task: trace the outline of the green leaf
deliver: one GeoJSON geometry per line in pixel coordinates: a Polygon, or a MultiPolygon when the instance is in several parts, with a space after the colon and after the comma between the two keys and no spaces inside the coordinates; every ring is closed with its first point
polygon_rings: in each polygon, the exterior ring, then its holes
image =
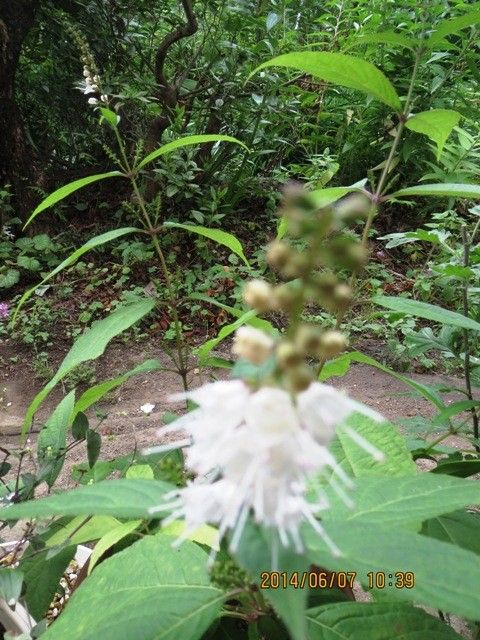
{"type": "Polygon", "coordinates": [[[354,476],[359,477],[370,475],[385,475],[400,476],[416,473],[416,468],[403,437],[391,423],[387,422],[379,423],[361,414],[357,413],[350,416],[346,423],[350,427],[383,453],[385,457],[385,462],[376,462],[371,455],[358,446],[340,426],[337,430],[337,436],[341,449],[335,451],[338,462],[347,470],[351,470],[354,476]]]}
{"type": "Polygon", "coordinates": [[[198,640],[218,616],[225,594],[211,584],[206,566],[208,557],[203,550],[193,543],[185,541],[179,549],[171,549],[171,538],[160,535],[147,537],[104,561],[74,593],[66,609],[43,637],[47,640],[117,640],[121,638],[145,640],[198,640]]]}
{"type": "Polygon", "coordinates": [[[37,259],[26,256],[19,256],[17,259],[17,265],[20,267],[30,271],[38,271],[41,267],[40,263],[37,259]]]}
{"type": "Polygon", "coordinates": [[[416,300],[398,297],[377,295],[372,298],[373,302],[381,306],[394,311],[411,315],[415,317],[419,317],[445,325],[458,327],[470,330],[480,331],[480,324],[474,320],[463,315],[443,308],[438,306],[416,300]]]}
{"type": "Polygon", "coordinates": [[[141,524],[142,520],[135,520],[124,523],[120,523],[115,527],[107,531],[96,544],[89,559],[88,574],[90,574],[93,569],[105,552],[117,543],[132,533],[141,524]]]}
{"type": "Polygon", "coordinates": [[[324,522],[344,519],[347,526],[355,526],[359,522],[371,523],[372,527],[383,526],[406,528],[419,527],[423,521],[472,504],[480,503],[480,487],[478,483],[448,476],[434,475],[427,473],[417,473],[408,476],[390,477],[387,472],[383,477],[370,476],[357,478],[351,496],[356,505],[350,510],[338,497],[331,488],[327,488],[331,508],[325,512],[323,518],[324,522]]]}
{"type": "Polygon", "coordinates": [[[47,551],[38,552],[33,555],[22,558],[21,567],[24,573],[24,579],[26,587],[25,599],[30,613],[34,619],[39,620],[43,618],[47,611],[59,586],[59,582],[65,570],[74,556],[76,548],[73,544],[61,550],[53,556],[47,559],[47,551]]]}
{"type": "Polygon", "coordinates": [[[452,403],[432,419],[432,426],[442,425],[446,422],[452,417],[469,409],[476,407],[480,405],[480,400],[466,400],[452,403]]]}
{"type": "MultiPolygon", "coordinates": [[[[247,522],[238,547],[234,555],[239,564],[248,572],[255,583],[261,583],[261,574],[272,570],[275,553],[272,548],[273,533],[256,525],[251,522],[247,522]]],[[[284,588],[274,588],[262,589],[261,593],[269,600],[289,630],[293,640],[304,640],[306,628],[305,612],[307,604],[308,589],[295,588],[288,583],[284,588]]],[[[290,576],[295,572],[301,573],[308,570],[309,563],[304,554],[300,555],[291,550],[284,548],[278,540],[278,561],[275,570],[290,576]]]]}
{"type": "Polygon", "coordinates": [[[104,120],[108,122],[114,129],[116,128],[120,121],[120,117],[113,111],[104,107],[100,107],[101,117],[102,115],[101,121],[104,120]]]}
{"type": "Polygon", "coordinates": [[[99,433],[89,428],[86,435],[87,447],[87,455],[89,467],[92,468],[98,459],[100,453],[101,447],[101,437],[99,433]]]}
{"type": "Polygon", "coordinates": [[[344,50],[348,50],[354,47],[369,44],[389,44],[395,46],[412,49],[415,49],[418,43],[415,40],[404,35],[393,31],[386,31],[373,34],[362,34],[356,37],[352,42],[347,45],[344,50]]]}
{"type": "Polygon", "coordinates": [[[153,309],[155,301],[152,299],[130,304],[119,308],[104,319],[97,321],[83,334],[78,338],[66,356],[55,375],[50,381],[34,398],[27,410],[22,429],[22,438],[24,438],[35,413],[45,398],[56,385],[61,380],[78,365],[86,361],[98,358],[104,351],[110,340],[130,327],[153,309]]]}
{"type": "Polygon", "coordinates": [[[156,359],[152,359],[146,361],[129,371],[116,378],[108,380],[91,387],[85,391],[76,403],[74,409],[74,415],[85,411],[91,406],[103,398],[109,392],[121,385],[131,377],[135,375],[161,370],[163,367],[162,363],[156,359]]]}
{"type": "Polygon", "coordinates": [[[430,638],[437,640],[462,640],[460,636],[450,627],[437,618],[431,616],[421,609],[398,603],[386,603],[376,602],[370,603],[353,602],[335,603],[311,609],[307,612],[308,629],[307,640],[392,640],[396,638],[403,640],[418,640],[430,638]]]}
{"type": "Polygon", "coordinates": [[[0,520],[10,520],[34,518],[44,518],[52,516],[105,515],[126,519],[153,518],[148,510],[162,503],[162,496],[173,489],[172,485],[156,480],[134,479],[115,479],[94,484],[82,486],[74,490],[46,497],[17,504],[12,504],[0,509],[0,520]]]}
{"type": "Polygon", "coordinates": [[[112,171],[107,173],[90,176],[77,180],[63,186],[51,194],[40,203],[28,219],[23,228],[27,227],[39,213],[51,207],[78,190],[93,183],[112,177],[126,177],[119,171],[112,171]]]}
{"type": "Polygon", "coordinates": [[[154,475],[153,470],[150,465],[146,464],[135,464],[128,468],[126,473],[126,477],[131,479],[136,478],[153,479],[154,475]]]}
{"type": "Polygon", "coordinates": [[[144,168],[146,165],[160,157],[180,148],[188,146],[214,142],[229,142],[238,144],[248,151],[248,149],[245,144],[233,137],[225,135],[207,134],[209,135],[197,135],[187,136],[166,144],[146,156],[139,164],[136,168],[139,170],[144,168]]]}
{"type": "Polygon", "coordinates": [[[72,427],[72,433],[73,437],[77,440],[81,440],[85,439],[89,428],[89,424],[87,416],[83,412],[79,411],[75,416],[73,420],[72,427]]]}
{"type": "Polygon", "coordinates": [[[392,575],[400,571],[414,573],[415,583],[413,589],[398,589],[388,586],[388,579],[382,592],[395,599],[411,601],[476,620],[480,606],[480,593],[478,586],[480,575],[480,558],[474,554],[449,544],[402,529],[379,526],[372,528],[371,524],[357,522],[354,527],[346,527],[344,521],[322,523],[326,532],[341,551],[342,557],[333,557],[324,541],[308,526],[304,526],[303,537],[311,563],[335,571],[356,571],[358,580],[364,585],[368,585],[368,572],[381,571],[392,575]]]}
{"type": "Polygon", "coordinates": [[[46,478],[49,488],[53,485],[59,474],[62,468],[67,434],[71,421],[75,399],[75,390],[72,390],[59,404],[49,418],[38,436],[37,447],[37,455],[38,459],[41,464],[53,464],[52,468],[49,472],[46,478]]]}
{"type": "Polygon", "coordinates": [[[172,228],[179,228],[208,238],[219,244],[226,246],[235,254],[241,258],[247,267],[251,267],[243,252],[243,248],[239,240],[233,235],[219,229],[212,229],[201,226],[193,225],[187,225],[168,221],[162,226],[172,228]]]}
{"type": "Polygon", "coordinates": [[[19,282],[20,276],[20,272],[15,269],[9,269],[4,273],[0,271],[0,288],[4,288],[7,289],[12,287],[19,282]]]}
{"type": "Polygon", "coordinates": [[[113,230],[90,239],[87,243],[75,251],[51,272],[39,283],[25,292],[20,299],[16,307],[12,320],[14,323],[20,309],[23,305],[39,287],[43,285],[60,272],[67,267],[75,263],[83,254],[92,249],[122,236],[136,232],[140,232],[140,230],[132,227],[125,228],[113,230]]]}
{"type": "Polygon", "coordinates": [[[279,66],[295,69],[334,84],[358,90],[371,95],[399,112],[401,108],[400,100],[395,90],[385,75],[371,63],[356,57],[337,53],[323,52],[302,51],[279,56],[262,64],[253,71],[251,76],[260,70],[268,67],[279,66]]]}
{"type": "MultiPolygon", "coordinates": [[[[187,539],[208,547],[216,549],[218,551],[220,549],[219,542],[219,533],[217,529],[212,526],[206,524],[187,534],[187,539]]],[[[184,520],[174,520],[166,526],[162,526],[162,532],[163,534],[177,538],[184,534],[187,528],[184,520]]]]}
{"type": "Polygon", "coordinates": [[[197,348],[197,353],[199,360],[199,364],[202,366],[211,351],[227,337],[233,333],[236,329],[245,324],[254,317],[256,316],[256,310],[251,310],[246,312],[235,321],[232,323],[224,326],[219,332],[218,336],[207,341],[197,348]]]}
{"type": "Polygon", "coordinates": [[[480,458],[470,458],[459,460],[446,458],[441,460],[436,467],[431,470],[431,473],[438,474],[446,474],[462,478],[467,478],[480,472],[480,458]]]}
{"type": "Polygon", "coordinates": [[[3,598],[7,603],[11,600],[17,602],[21,594],[24,575],[22,571],[16,568],[8,568],[0,568],[0,598],[3,598]]]}
{"type": "Polygon", "coordinates": [[[471,11],[463,15],[440,22],[433,33],[430,38],[424,41],[425,46],[430,49],[441,48],[443,44],[445,44],[444,38],[449,35],[451,35],[469,26],[475,25],[480,22],[480,11],[471,11]]]}
{"type": "Polygon", "coordinates": [[[308,200],[312,202],[318,208],[326,207],[335,202],[349,193],[361,191],[365,181],[361,181],[364,183],[359,183],[346,187],[331,187],[312,191],[308,193],[308,200]]]}
{"type": "Polygon", "coordinates": [[[431,110],[418,113],[408,119],[405,125],[410,130],[428,136],[437,146],[437,160],[439,160],[446,141],[453,129],[460,122],[461,114],[456,111],[444,109],[433,109],[431,110]]]}
{"type": "Polygon", "coordinates": [[[43,537],[47,546],[52,547],[62,545],[68,540],[70,544],[79,545],[99,539],[109,531],[120,525],[120,521],[110,516],[99,515],[91,517],[87,520],[83,514],[74,518],[62,518],[49,525],[48,531],[43,537]]]}
{"type": "Polygon", "coordinates": [[[427,196],[448,197],[474,199],[480,199],[480,186],[472,184],[452,183],[439,183],[437,184],[423,184],[405,188],[387,196],[388,199],[409,196],[427,196]]]}
{"type": "Polygon", "coordinates": [[[433,518],[426,521],[423,526],[421,533],[427,536],[435,538],[455,545],[473,552],[480,556],[480,515],[476,512],[468,512],[461,510],[433,518]]]}
{"type": "Polygon", "coordinates": [[[334,365],[333,374],[328,366],[329,362],[324,366],[319,378],[322,381],[326,380],[334,375],[345,375],[349,368],[352,362],[356,362],[370,365],[394,377],[413,389],[417,394],[422,396],[440,410],[444,410],[445,406],[441,398],[436,391],[427,385],[422,384],[398,373],[371,357],[358,351],[341,354],[336,360],[331,362],[340,362],[334,365]],[[341,374],[334,373],[340,369],[341,374]]]}

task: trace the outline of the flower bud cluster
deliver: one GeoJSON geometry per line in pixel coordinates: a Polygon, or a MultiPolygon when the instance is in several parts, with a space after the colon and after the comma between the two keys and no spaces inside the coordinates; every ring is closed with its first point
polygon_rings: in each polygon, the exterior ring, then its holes
{"type": "Polygon", "coordinates": [[[89,95],[88,104],[95,106],[101,103],[108,105],[108,95],[102,92],[100,76],[93,56],[91,52],[88,44],[82,33],[75,27],[70,24],[66,24],[66,28],[80,51],[81,56],[81,60],[84,66],[83,70],[84,84],[82,88],[84,95],[89,95]]]}

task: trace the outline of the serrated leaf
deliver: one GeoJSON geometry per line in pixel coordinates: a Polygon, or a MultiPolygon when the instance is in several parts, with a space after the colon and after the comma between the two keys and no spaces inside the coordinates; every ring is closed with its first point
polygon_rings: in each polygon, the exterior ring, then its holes
{"type": "Polygon", "coordinates": [[[307,640],[391,640],[396,637],[405,640],[418,640],[422,638],[440,640],[462,640],[460,636],[450,627],[437,618],[431,616],[421,609],[398,603],[382,603],[378,602],[370,603],[348,603],[335,603],[308,610],[307,615],[308,627],[307,640]]]}
{"type": "Polygon", "coordinates": [[[110,340],[131,326],[151,311],[155,305],[155,301],[151,299],[134,303],[121,307],[105,318],[96,322],[83,334],[77,339],[61,364],[57,372],[47,385],[36,395],[27,410],[22,429],[21,437],[24,438],[35,413],[45,398],[56,385],[61,380],[78,365],[89,360],[95,359],[102,355],[110,340]]]}
{"type": "Polygon", "coordinates": [[[23,305],[35,292],[40,287],[64,269],[73,264],[86,252],[96,247],[128,234],[140,231],[138,229],[132,227],[113,230],[90,239],[90,240],[70,255],[59,265],[53,270],[39,283],[25,292],[20,299],[15,309],[12,320],[14,323],[20,309],[23,305]]]}
{"type": "Polygon", "coordinates": [[[470,11],[464,15],[441,21],[436,27],[431,37],[423,42],[429,49],[440,48],[445,44],[444,38],[449,35],[451,35],[469,26],[474,25],[480,22],[480,11],[470,11]]]}
{"type": "Polygon", "coordinates": [[[44,518],[52,516],[103,515],[129,519],[152,518],[149,509],[157,506],[162,503],[162,496],[173,489],[172,485],[161,481],[140,479],[115,479],[88,485],[82,486],[74,490],[46,497],[17,504],[12,504],[0,509],[0,520],[12,520],[32,518],[44,518]]]}
{"type": "Polygon", "coordinates": [[[163,226],[166,227],[183,229],[187,231],[210,239],[217,243],[227,247],[235,254],[241,258],[247,267],[251,267],[243,252],[243,248],[239,240],[235,236],[220,229],[212,229],[196,225],[188,225],[166,221],[163,226]]]}
{"type": "Polygon", "coordinates": [[[357,578],[364,586],[368,585],[368,572],[381,571],[393,575],[397,572],[413,572],[415,583],[412,589],[396,589],[393,581],[391,587],[386,583],[383,593],[396,599],[410,601],[476,620],[480,606],[480,592],[478,588],[480,577],[480,558],[474,554],[449,544],[402,529],[380,526],[374,528],[369,524],[359,522],[353,527],[346,527],[343,521],[329,521],[322,524],[343,555],[334,558],[323,540],[308,525],[302,530],[308,557],[312,563],[334,571],[357,571],[357,578]],[[436,566],[442,570],[433,570],[436,566]]]}
{"type": "Polygon", "coordinates": [[[5,273],[0,273],[0,288],[4,288],[6,289],[12,287],[19,282],[20,277],[20,273],[18,270],[9,268],[5,273]]]}
{"type": "Polygon", "coordinates": [[[461,114],[456,111],[444,109],[432,109],[428,111],[418,113],[408,119],[405,126],[412,131],[425,135],[431,139],[437,146],[437,160],[439,160],[446,141],[453,129],[460,121],[461,114]]]}
{"type": "Polygon", "coordinates": [[[415,473],[417,474],[400,477],[390,477],[386,474],[382,477],[360,477],[355,482],[355,486],[350,495],[354,502],[354,507],[350,509],[337,497],[331,488],[327,488],[331,507],[323,516],[324,521],[345,519],[347,526],[356,526],[356,522],[367,522],[374,526],[387,526],[403,528],[418,528],[423,521],[472,504],[480,503],[480,487],[478,483],[456,478],[426,473],[415,473]]]}
{"type": "Polygon", "coordinates": [[[159,535],[147,537],[104,561],[74,593],[66,609],[44,636],[45,640],[96,640],[118,640],[122,638],[149,640],[198,640],[218,616],[225,594],[210,583],[207,567],[207,555],[196,544],[186,541],[179,549],[172,549],[170,537],[159,535]]]}
{"type": "Polygon", "coordinates": [[[233,137],[224,135],[209,134],[205,135],[198,135],[186,136],[164,145],[146,156],[139,164],[136,168],[139,169],[143,169],[148,164],[156,159],[177,149],[189,146],[214,142],[228,142],[237,144],[248,150],[245,144],[233,137]]]}
{"type": "Polygon", "coordinates": [[[411,299],[389,296],[378,295],[373,297],[372,301],[381,306],[394,311],[411,315],[415,317],[419,317],[436,322],[444,325],[453,326],[475,331],[480,331],[480,323],[459,313],[454,312],[435,305],[411,299]]]}
{"type": "Polygon", "coordinates": [[[40,262],[36,259],[31,257],[25,256],[19,256],[17,259],[17,265],[20,267],[30,271],[38,271],[41,267],[40,262]]]}
{"type": "Polygon", "coordinates": [[[387,77],[377,68],[372,64],[360,58],[343,54],[326,52],[302,51],[279,56],[262,64],[254,70],[251,75],[267,67],[279,66],[295,69],[334,84],[361,91],[374,97],[396,110],[400,112],[401,106],[400,99],[387,77]]]}
{"type": "Polygon", "coordinates": [[[385,462],[379,462],[352,440],[348,433],[340,427],[336,430],[340,449],[335,451],[338,462],[343,466],[347,463],[346,469],[351,469],[355,477],[370,475],[384,475],[401,476],[416,473],[416,466],[412,459],[403,437],[391,423],[387,422],[379,423],[357,412],[349,417],[346,424],[384,454],[385,462]]]}
{"type": "Polygon", "coordinates": [[[114,177],[126,177],[119,171],[112,171],[110,172],[86,177],[72,182],[63,186],[45,198],[35,209],[28,219],[23,228],[27,227],[36,217],[39,214],[45,210],[53,206],[73,193],[89,185],[102,180],[114,177]]]}
{"type": "Polygon", "coordinates": [[[437,184],[423,184],[405,188],[387,196],[387,199],[412,196],[426,196],[447,197],[473,199],[480,199],[480,185],[457,183],[439,183],[437,184]]]}

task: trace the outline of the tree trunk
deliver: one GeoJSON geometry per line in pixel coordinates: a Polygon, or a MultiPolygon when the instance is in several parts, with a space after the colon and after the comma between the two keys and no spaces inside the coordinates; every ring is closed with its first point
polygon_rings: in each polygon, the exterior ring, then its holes
{"type": "Polygon", "coordinates": [[[27,140],[20,109],[15,99],[15,77],[22,46],[29,30],[33,26],[40,0],[0,0],[0,184],[12,184],[14,196],[13,202],[18,216],[24,218],[31,207],[33,199],[29,186],[35,184],[36,168],[32,150],[27,140]]]}

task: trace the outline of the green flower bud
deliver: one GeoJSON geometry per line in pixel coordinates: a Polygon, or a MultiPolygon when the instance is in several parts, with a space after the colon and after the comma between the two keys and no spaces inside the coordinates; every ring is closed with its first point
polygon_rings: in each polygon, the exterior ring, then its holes
{"type": "Polygon", "coordinates": [[[292,367],[298,367],[303,361],[303,356],[301,352],[292,342],[284,341],[277,346],[276,355],[278,364],[281,369],[286,370],[292,367]]]}

